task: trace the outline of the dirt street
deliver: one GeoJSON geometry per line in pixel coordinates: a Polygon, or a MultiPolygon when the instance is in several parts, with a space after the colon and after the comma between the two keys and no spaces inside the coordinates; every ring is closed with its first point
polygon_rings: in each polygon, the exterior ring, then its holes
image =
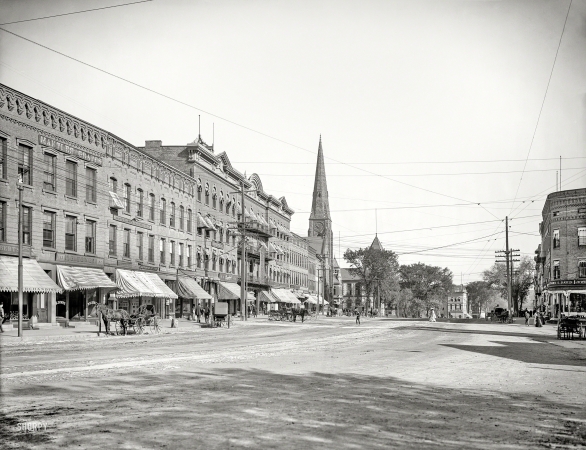
{"type": "Polygon", "coordinates": [[[520,325],[454,324],[372,319],[357,327],[351,318],[324,318],[306,323],[274,323],[262,318],[245,323],[237,322],[229,329],[200,329],[186,324],[179,333],[170,334],[78,339],[57,338],[20,343],[17,339],[1,338],[1,363],[0,448],[195,448],[202,449],[261,448],[361,449],[374,448],[460,449],[517,448],[583,448],[586,444],[586,346],[584,342],[556,341],[552,325],[539,329],[520,325]]]}

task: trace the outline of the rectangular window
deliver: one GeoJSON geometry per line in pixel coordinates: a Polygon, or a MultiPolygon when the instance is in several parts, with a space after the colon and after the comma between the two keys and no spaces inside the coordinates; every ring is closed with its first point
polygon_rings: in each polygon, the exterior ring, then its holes
{"type": "Polygon", "coordinates": [[[44,211],[43,214],[43,247],[53,249],[55,248],[55,218],[56,214],[54,212],[44,211]]]}
{"type": "Polygon", "coordinates": [[[124,229],[123,232],[123,257],[130,258],[130,230],[128,229],[124,229]]]}
{"type": "Polygon", "coordinates": [[[22,224],[23,228],[23,244],[27,245],[31,245],[32,227],[32,208],[23,206],[22,211],[23,209],[23,222],[22,224]]]}
{"type": "Polygon", "coordinates": [[[155,196],[152,194],[150,194],[150,198],[149,215],[149,220],[153,221],[154,223],[155,217],[155,196]]]}
{"type": "Polygon", "coordinates": [[[192,264],[192,246],[190,245],[188,245],[187,250],[187,267],[190,268],[191,268],[192,264]]]}
{"type": "Polygon", "coordinates": [[[142,189],[138,189],[137,211],[137,216],[142,218],[143,216],[144,202],[144,193],[142,189]]]}
{"type": "Polygon", "coordinates": [[[87,167],[86,170],[86,201],[96,203],[97,199],[97,172],[95,169],[87,167]]]}
{"type": "Polygon", "coordinates": [[[5,242],[6,240],[6,203],[4,202],[0,202],[0,242],[5,242]]]}
{"type": "Polygon", "coordinates": [[[160,202],[160,224],[165,225],[166,221],[166,201],[165,199],[161,199],[160,202]]]}
{"type": "Polygon", "coordinates": [[[185,210],[183,206],[180,206],[180,211],[179,224],[179,228],[182,232],[184,229],[184,222],[185,210]]]}
{"type": "Polygon", "coordinates": [[[165,240],[166,239],[162,238],[160,240],[160,264],[165,264],[165,240]]]}
{"type": "Polygon", "coordinates": [[[183,267],[183,262],[184,244],[182,243],[180,243],[178,247],[178,265],[181,267],[183,267]]]}
{"type": "Polygon", "coordinates": [[[560,246],[560,241],[559,230],[553,230],[553,248],[559,248],[560,246]]]}
{"type": "Polygon", "coordinates": [[[56,171],[56,156],[48,153],[44,153],[44,172],[43,189],[47,191],[54,192],[56,191],[55,175],[56,171]]]}
{"type": "Polygon", "coordinates": [[[586,246],[586,227],[580,227],[582,228],[578,228],[578,245],[581,246],[586,246]]]}
{"type": "Polygon", "coordinates": [[[77,163],[67,160],[66,163],[66,195],[72,197],[77,197],[77,163]]]}
{"type": "Polygon", "coordinates": [[[77,218],[73,216],[65,216],[65,250],[76,251],[76,240],[77,222],[77,218]]]}
{"type": "Polygon", "coordinates": [[[175,223],[175,218],[176,210],[175,203],[171,201],[170,221],[169,224],[170,227],[174,228],[176,224],[175,223]]]}
{"type": "Polygon", "coordinates": [[[131,207],[131,187],[129,184],[125,184],[124,187],[124,191],[123,193],[124,197],[123,202],[124,200],[124,208],[126,213],[130,213],[131,207]]]}
{"type": "Polygon", "coordinates": [[[584,261],[579,261],[579,277],[582,278],[586,278],[586,260],[584,261]]]}
{"type": "Polygon", "coordinates": [[[32,158],[33,150],[32,148],[22,144],[19,144],[18,151],[18,175],[24,185],[32,185],[32,158]]]}
{"type": "Polygon", "coordinates": [[[190,233],[192,232],[192,210],[190,209],[188,209],[187,216],[187,232],[190,233]]]}
{"type": "Polygon", "coordinates": [[[559,260],[555,260],[554,262],[553,260],[553,279],[560,279],[560,267],[559,260]]]}
{"type": "Polygon", "coordinates": [[[148,262],[153,263],[154,263],[154,250],[155,236],[153,235],[149,235],[148,240],[148,262]]]}
{"type": "Polygon", "coordinates": [[[7,139],[3,138],[0,138],[0,179],[7,179],[7,139]]]}
{"type": "Polygon", "coordinates": [[[171,265],[175,265],[175,243],[174,241],[170,241],[170,263],[171,265]]]}
{"type": "Polygon", "coordinates": [[[110,225],[109,230],[109,255],[112,256],[116,256],[117,252],[117,227],[114,225],[110,225]]]}
{"type": "Polygon", "coordinates": [[[137,232],[137,242],[138,256],[138,260],[142,261],[143,259],[143,236],[144,236],[142,232],[137,232]]]}
{"type": "Polygon", "coordinates": [[[95,254],[96,250],[95,244],[96,234],[96,221],[86,220],[85,231],[85,252],[89,254],[95,254]]]}

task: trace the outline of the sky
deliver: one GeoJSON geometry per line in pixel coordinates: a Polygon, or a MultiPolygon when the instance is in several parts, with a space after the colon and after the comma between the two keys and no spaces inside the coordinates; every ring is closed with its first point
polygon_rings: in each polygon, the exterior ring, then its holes
{"type": "Polygon", "coordinates": [[[0,27],[117,76],[109,75],[0,30],[0,82],[105,129],[140,147],[147,140],[161,140],[168,145],[186,144],[197,138],[199,115],[203,140],[214,141],[216,152],[225,151],[238,171],[259,174],[266,192],[278,198],[284,196],[295,211],[290,229],[306,237],[318,144],[322,136],[336,254],[343,267],[343,251],[368,246],[377,232],[384,247],[397,253],[401,264],[424,263],[451,269],[455,282],[475,282],[494,261],[495,251],[505,249],[505,216],[510,218],[510,245],[531,258],[540,241],[538,228],[545,197],[557,188],[556,172],[561,167],[561,188],[586,188],[586,1],[497,1],[465,0],[349,1],[281,0],[220,1],[155,0],[119,7],[10,24],[17,21],[129,3],[106,0],[3,0],[0,4],[0,27]]]}

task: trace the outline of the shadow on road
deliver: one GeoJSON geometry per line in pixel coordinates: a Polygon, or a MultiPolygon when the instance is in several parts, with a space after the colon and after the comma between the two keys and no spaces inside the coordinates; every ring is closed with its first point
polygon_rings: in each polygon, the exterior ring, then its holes
{"type": "MultiPolygon", "coordinates": [[[[426,331],[448,333],[467,334],[488,335],[501,336],[524,337],[531,338],[537,340],[549,340],[556,337],[556,330],[552,328],[551,336],[536,334],[516,332],[516,331],[504,329],[502,331],[484,330],[472,329],[474,330],[446,328],[427,326],[423,327],[417,326],[410,326],[408,327],[396,327],[392,330],[407,330],[426,331]]],[[[503,328],[508,326],[503,324],[503,328]]]]}
{"type": "Polygon", "coordinates": [[[3,409],[10,412],[4,419],[0,434],[12,448],[31,448],[30,442],[21,442],[10,428],[17,422],[25,420],[47,421],[50,443],[44,442],[42,447],[125,448],[274,448],[349,449],[382,448],[454,449],[459,448],[532,448],[559,444],[579,446],[586,439],[585,412],[579,406],[550,401],[534,396],[467,390],[406,382],[397,378],[366,376],[348,373],[287,375],[256,369],[209,369],[204,371],[170,368],[151,372],[139,371],[122,375],[99,375],[92,379],[78,379],[35,387],[24,385],[6,388],[3,409]]]}
{"type": "Polygon", "coordinates": [[[586,359],[576,356],[570,357],[571,352],[564,351],[559,347],[554,349],[551,345],[545,344],[538,342],[523,342],[489,341],[497,346],[487,346],[447,344],[440,344],[440,345],[456,349],[504,358],[527,363],[536,364],[559,365],[567,366],[586,367],[586,359]]]}

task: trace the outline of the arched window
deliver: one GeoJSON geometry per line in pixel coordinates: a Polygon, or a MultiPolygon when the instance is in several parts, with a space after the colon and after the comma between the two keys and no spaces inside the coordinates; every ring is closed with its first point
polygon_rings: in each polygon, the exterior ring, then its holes
{"type": "Polygon", "coordinates": [[[192,210],[190,209],[188,209],[187,214],[187,231],[188,233],[192,233],[192,210]]]}
{"type": "Polygon", "coordinates": [[[149,220],[154,221],[155,219],[155,197],[153,193],[152,193],[150,194],[149,195],[149,207],[148,216],[149,220]]]}
{"type": "Polygon", "coordinates": [[[185,208],[182,206],[180,206],[179,227],[180,231],[184,231],[185,208]]]}
{"type": "Polygon", "coordinates": [[[213,209],[216,209],[217,207],[217,194],[215,186],[213,189],[212,196],[212,205],[213,209]]]}
{"type": "Polygon", "coordinates": [[[209,186],[206,182],[205,189],[205,204],[208,205],[210,204],[210,193],[209,186]]]}
{"type": "Polygon", "coordinates": [[[202,188],[201,184],[198,184],[197,189],[197,199],[200,203],[202,199],[202,188]]]}

